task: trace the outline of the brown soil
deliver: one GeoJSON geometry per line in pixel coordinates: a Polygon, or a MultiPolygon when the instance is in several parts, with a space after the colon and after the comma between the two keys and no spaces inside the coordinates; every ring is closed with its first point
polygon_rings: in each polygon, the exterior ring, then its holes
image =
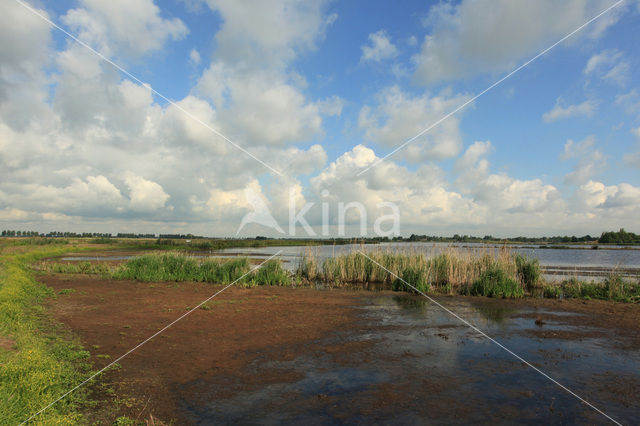
{"type": "Polygon", "coordinates": [[[0,336],[0,349],[8,350],[12,350],[14,349],[15,341],[11,339],[0,336]]]}
{"type": "MultiPolygon", "coordinates": [[[[299,288],[263,287],[248,289],[232,287],[206,304],[205,309],[190,310],[223,287],[199,283],[149,283],[104,280],[89,276],[53,274],[40,276],[40,280],[57,291],[72,288],[76,292],[58,295],[48,306],[54,317],[79,335],[96,368],[105,366],[183,314],[192,312],[185,318],[120,362],[121,369],[110,372],[92,388],[92,398],[99,400],[100,411],[87,410],[88,420],[110,424],[119,414],[142,419],[150,415],[181,424],[190,422],[178,401],[196,401],[216,384],[214,394],[205,394],[208,399],[226,398],[271,384],[301,380],[298,370],[254,368],[257,363],[290,361],[306,354],[322,354],[340,363],[342,359],[362,359],[363,363],[378,355],[366,349],[375,343],[369,340],[349,341],[331,338],[347,331],[353,334],[366,333],[372,327],[362,323],[361,310],[376,292],[299,288]]],[[[640,305],[597,301],[533,299],[511,300],[465,297],[440,297],[441,302],[455,310],[454,305],[461,302],[479,305],[488,310],[505,310],[507,316],[531,319],[532,330],[526,332],[542,339],[579,339],[604,335],[609,332],[624,334],[628,346],[640,347],[640,305]],[[547,330],[547,326],[559,322],[572,325],[587,325],[590,330],[585,333],[547,330]],[[548,311],[574,313],[580,315],[559,315],[548,311]]],[[[399,406],[410,404],[406,394],[443,395],[423,401],[425,416],[448,412],[455,406],[455,418],[476,413],[442,392],[458,380],[461,386],[469,382],[466,378],[442,376],[430,371],[430,378],[411,383],[382,383],[370,389],[371,397],[379,401],[373,409],[392,413],[399,406]]],[[[496,368],[527,368],[516,361],[496,363],[487,357],[486,366],[478,364],[473,367],[493,373],[496,368]]],[[[318,393],[309,404],[329,405],[339,404],[339,396],[318,393]]],[[[458,344],[448,338],[448,331],[459,324],[453,319],[451,325],[438,326],[435,336],[448,344],[458,344]]],[[[351,410],[347,408],[335,415],[336,420],[351,410]]],[[[399,359],[390,357],[387,364],[392,367],[399,359]]],[[[416,353],[403,353],[399,357],[416,357],[416,353]]],[[[630,381],[629,390],[637,386],[637,381],[630,381]]],[[[378,331],[387,326],[377,324],[378,331]]],[[[571,353],[557,356],[570,357],[571,353]]]]}
{"type": "MultiPolygon", "coordinates": [[[[300,351],[319,350],[313,346],[313,342],[343,328],[355,327],[356,318],[352,311],[359,299],[358,292],[318,291],[306,288],[297,289],[274,287],[246,289],[231,287],[199,309],[121,361],[122,369],[108,372],[107,380],[113,387],[119,401],[118,414],[144,418],[150,413],[162,419],[173,419],[181,423],[176,404],[176,388],[209,373],[222,377],[242,376],[244,383],[264,384],[274,380],[297,379],[281,371],[274,377],[252,376],[245,367],[254,360],[265,357],[271,360],[289,360],[299,355],[300,351]]],[[[49,304],[55,318],[80,336],[96,368],[102,368],[222,288],[208,284],[190,283],[148,283],[101,280],[96,277],[57,274],[38,277],[41,281],[56,290],[74,288],[76,292],[59,296],[49,304]]],[[[96,387],[97,399],[107,400],[109,392],[96,387]]],[[[336,352],[340,348],[326,347],[326,352],[336,352]]],[[[101,413],[112,420],[115,412],[101,413]]]]}

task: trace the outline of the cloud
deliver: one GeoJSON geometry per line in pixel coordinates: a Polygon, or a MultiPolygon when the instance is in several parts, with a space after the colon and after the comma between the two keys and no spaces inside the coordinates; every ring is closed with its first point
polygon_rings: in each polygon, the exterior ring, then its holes
{"type": "Polygon", "coordinates": [[[590,136],[577,143],[572,140],[568,140],[564,147],[564,151],[559,158],[565,161],[573,159],[576,160],[574,170],[566,175],[564,181],[569,184],[583,184],[588,181],[605,167],[606,163],[604,155],[598,150],[594,148],[595,144],[595,136],[590,136]]]}
{"type": "Polygon", "coordinates": [[[200,64],[201,60],[201,57],[199,52],[195,48],[191,50],[189,54],[189,59],[191,63],[191,64],[196,65],[200,64]]]}
{"type": "Polygon", "coordinates": [[[636,212],[640,205],[640,188],[626,183],[608,186],[600,182],[594,181],[589,181],[579,188],[578,194],[582,202],[588,206],[601,211],[607,211],[603,214],[620,217],[632,212],[636,212]]]}
{"type": "MultiPolygon", "coordinates": [[[[463,0],[460,4],[440,3],[432,7],[424,22],[430,32],[425,36],[420,53],[413,58],[416,64],[415,81],[427,85],[490,72],[496,72],[508,70],[527,57],[537,53],[583,24],[609,6],[611,2],[603,0],[594,1],[580,0],[559,3],[552,0],[529,1],[525,0],[463,0]]],[[[576,36],[596,38],[601,36],[608,27],[616,22],[626,7],[618,7],[602,17],[576,36]]]]}
{"type": "Polygon", "coordinates": [[[133,210],[145,212],[157,210],[164,207],[169,197],[169,196],[159,184],[139,176],[131,175],[125,178],[125,182],[129,189],[130,195],[130,205],[133,210]]]}
{"type": "Polygon", "coordinates": [[[377,32],[369,34],[368,38],[369,44],[361,46],[362,52],[361,61],[366,62],[366,61],[381,62],[386,59],[389,59],[397,56],[398,52],[396,46],[392,43],[390,38],[384,30],[381,30],[377,32]]]}
{"type": "Polygon", "coordinates": [[[223,133],[233,135],[243,143],[257,145],[261,144],[278,145],[303,142],[323,134],[321,106],[326,113],[327,103],[318,104],[308,101],[300,89],[291,83],[281,73],[253,71],[247,74],[235,74],[232,69],[217,64],[205,71],[198,84],[198,91],[213,100],[221,123],[223,123],[223,133]]]}
{"type": "Polygon", "coordinates": [[[488,141],[484,142],[478,141],[468,147],[464,154],[456,160],[455,168],[459,175],[455,183],[462,193],[473,198],[474,202],[492,212],[495,216],[494,220],[515,220],[506,218],[512,215],[538,215],[544,212],[552,214],[563,210],[565,206],[560,194],[554,186],[545,184],[539,179],[526,180],[516,179],[504,173],[499,174],[491,173],[489,161],[485,158],[495,147],[488,141]]]}
{"type": "MultiPolygon", "coordinates": [[[[373,107],[366,105],[359,112],[358,125],[364,132],[366,139],[386,146],[395,148],[433,124],[469,99],[468,95],[450,95],[445,92],[435,96],[431,96],[427,93],[417,96],[413,96],[404,92],[397,86],[392,86],[381,91],[376,96],[377,105],[373,107]]],[[[429,131],[412,142],[398,154],[413,162],[421,162],[427,160],[439,160],[453,157],[461,151],[462,142],[459,127],[459,115],[452,115],[429,131]]]]}
{"type": "Polygon", "coordinates": [[[351,150],[341,155],[310,181],[314,194],[321,194],[324,189],[329,189],[329,195],[321,200],[331,205],[330,210],[334,216],[337,211],[336,203],[356,201],[362,203],[370,214],[367,219],[372,223],[379,213],[378,205],[382,202],[392,202],[399,207],[403,226],[414,226],[418,224],[433,226],[466,223],[476,223],[484,218],[484,212],[470,200],[463,197],[458,193],[446,189],[442,171],[437,166],[423,166],[414,172],[391,161],[382,162],[363,176],[356,176],[357,171],[379,160],[374,151],[362,145],[358,145],[351,150]]]}
{"type": "Polygon", "coordinates": [[[629,78],[630,70],[629,63],[623,60],[623,54],[616,49],[607,49],[591,56],[582,72],[586,75],[596,75],[606,81],[609,81],[622,87],[625,86],[629,78]]]}
{"type": "Polygon", "coordinates": [[[337,18],[333,15],[326,16],[326,1],[301,2],[288,0],[283,2],[269,1],[250,3],[243,2],[208,0],[209,7],[220,14],[223,21],[221,29],[216,35],[216,48],[212,63],[202,74],[194,91],[212,102],[217,112],[220,123],[224,123],[222,133],[231,135],[245,145],[280,145],[304,142],[323,135],[322,116],[339,114],[341,110],[340,100],[336,97],[314,101],[308,99],[304,92],[306,81],[299,75],[288,68],[297,54],[315,49],[316,42],[323,37],[326,29],[337,18]]]}
{"type": "Polygon", "coordinates": [[[330,97],[319,101],[318,100],[317,105],[321,113],[327,116],[340,116],[345,103],[344,99],[338,96],[334,95],[330,97]]]}
{"type": "Polygon", "coordinates": [[[562,106],[559,99],[551,110],[543,114],[543,120],[546,122],[553,122],[558,120],[583,116],[586,117],[592,117],[596,108],[595,102],[588,100],[581,103],[566,106],[562,106]]]}
{"type": "Polygon", "coordinates": [[[637,143],[636,144],[638,148],[638,152],[626,153],[623,156],[623,162],[627,165],[631,167],[638,168],[640,169],[640,127],[633,129],[631,129],[631,133],[635,135],[637,139],[637,143]]]}
{"type": "Polygon", "coordinates": [[[487,177],[489,170],[489,162],[485,157],[495,149],[490,141],[483,142],[478,140],[468,147],[464,154],[457,159],[455,163],[455,170],[460,174],[456,183],[463,193],[467,193],[479,180],[487,177]]]}
{"type": "MultiPolygon", "coordinates": [[[[496,232],[536,233],[590,226],[615,227],[637,215],[637,187],[630,184],[606,185],[592,179],[605,161],[594,157],[595,140],[567,144],[564,156],[575,163],[576,199],[564,200],[557,189],[542,179],[524,179],[491,170],[489,156],[496,148],[490,141],[477,141],[464,148],[459,115],[449,118],[400,152],[399,157],[413,163],[408,168],[390,158],[358,178],[356,173],[381,158],[377,150],[396,147],[471,98],[453,91],[411,92],[394,86],[381,90],[359,112],[358,128],[373,147],[361,144],[338,154],[334,161],[317,140],[323,138],[325,117],[342,115],[349,101],[327,92],[317,96],[297,69],[301,55],[314,51],[337,15],[327,13],[327,2],[246,3],[214,0],[207,2],[222,21],[213,53],[184,50],[185,59],[206,64],[195,88],[172,105],[156,102],[148,86],[132,84],[89,52],[73,43],[53,43],[50,27],[10,1],[0,17],[0,35],[13,42],[0,45],[0,220],[8,227],[118,232],[189,232],[210,235],[231,235],[249,208],[243,193],[248,187],[265,200],[279,222],[286,226],[289,189],[293,189],[296,205],[323,201],[322,190],[329,189],[328,201],[334,220],[339,202],[362,201],[374,220],[380,203],[391,200],[401,208],[401,233],[496,232]],[[205,127],[187,117],[180,108],[233,139],[255,155],[287,173],[288,179],[264,178],[265,169],[205,127]],[[582,162],[595,168],[578,174],[582,162]],[[441,167],[434,162],[448,159],[441,167]]],[[[126,62],[184,44],[172,44],[187,35],[177,19],[165,15],[150,1],[136,2],[130,16],[122,16],[123,2],[105,2],[81,1],[62,17],[94,46],[126,62]],[[121,29],[126,27],[142,37],[138,45],[121,29]]],[[[608,74],[609,69],[600,62],[588,75],[608,74]]],[[[620,96],[620,105],[638,96],[632,91],[620,96]]],[[[319,207],[309,218],[317,225],[321,222],[319,207]]],[[[357,216],[351,213],[349,226],[357,230],[357,216]]],[[[623,160],[632,167],[635,158],[631,152],[623,160]]],[[[396,75],[406,75],[407,69],[395,67],[396,75]]]]}
{"type": "Polygon", "coordinates": [[[223,20],[222,27],[215,36],[217,46],[216,57],[228,64],[240,65],[244,67],[258,68],[264,66],[281,68],[294,59],[297,53],[314,49],[317,41],[322,38],[327,27],[334,23],[338,15],[326,15],[325,11],[328,3],[326,0],[313,0],[301,2],[296,0],[268,0],[253,2],[240,2],[233,0],[203,0],[212,10],[219,13],[223,20]]]}
{"type": "MultiPolygon", "coordinates": [[[[33,119],[37,118],[42,120],[47,110],[45,103],[48,95],[46,88],[47,78],[44,68],[50,65],[51,59],[50,49],[52,40],[49,25],[16,2],[5,2],[0,13],[0,45],[0,116],[12,127],[18,129],[24,128],[33,119]]],[[[49,18],[48,13],[44,10],[36,9],[37,13],[49,18]]]]}
{"type": "Polygon", "coordinates": [[[490,141],[483,142],[481,141],[477,141],[470,145],[461,157],[457,159],[455,164],[457,169],[462,170],[467,170],[473,167],[479,166],[480,169],[487,170],[488,164],[484,158],[486,155],[494,149],[490,141]]]}
{"type": "Polygon", "coordinates": [[[616,95],[615,104],[623,108],[626,113],[630,115],[640,117],[640,95],[636,89],[632,89],[632,90],[626,93],[616,95]]]}
{"type": "Polygon", "coordinates": [[[107,2],[99,0],[81,0],[79,8],[69,10],[62,18],[62,22],[70,28],[79,39],[91,45],[106,56],[111,56],[115,54],[123,54],[129,56],[139,56],[160,49],[168,39],[177,40],[184,38],[188,33],[188,29],[179,18],[167,19],[161,17],[160,10],[151,0],[112,0],[107,2]]]}
{"type": "Polygon", "coordinates": [[[475,179],[460,179],[456,184],[467,184],[465,188],[454,189],[447,181],[444,171],[435,165],[422,166],[412,171],[389,160],[381,163],[364,175],[356,176],[357,171],[377,161],[378,157],[372,149],[359,145],[339,157],[311,180],[311,188],[316,195],[328,188],[330,194],[322,201],[329,203],[331,212],[335,212],[335,203],[357,201],[363,203],[373,215],[369,220],[375,219],[377,202],[386,201],[396,203],[401,213],[401,225],[403,235],[412,230],[420,232],[460,232],[461,228],[482,229],[492,232],[508,228],[508,224],[519,223],[519,232],[531,229],[543,229],[549,218],[564,224],[569,223],[571,213],[557,188],[538,179],[524,180],[516,179],[505,174],[492,174],[484,158],[493,148],[489,142],[476,142],[470,146],[457,162],[460,174],[474,173],[475,179]]]}

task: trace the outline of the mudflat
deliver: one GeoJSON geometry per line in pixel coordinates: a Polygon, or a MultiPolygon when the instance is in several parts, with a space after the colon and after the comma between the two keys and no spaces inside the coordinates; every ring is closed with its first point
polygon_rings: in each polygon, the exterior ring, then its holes
{"type": "MultiPolygon", "coordinates": [[[[176,424],[240,423],[303,423],[380,422],[401,424],[491,422],[498,416],[506,422],[605,422],[606,418],[421,296],[384,291],[324,290],[278,287],[230,288],[198,310],[190,311],[199,303],[223,287],[200,283],[150,283],[104,280],[94,276],[53,274],[39,276],[39,280],[54,289],[58,296],[47,304],[51,314],[80,338],[96,368],[106,365],[186,312],[188,316],[119,362],[120,368],[102,375],[90,388],[99,405],[86,410],[87,420],[110,424],[119,415],[142,419],[150,415],[176,424]]],[[[623,424],[637,419],[640,392],[640,305],[598,301],[531,299],[509,300],[454,296],[438,300],[623,424]]]]}

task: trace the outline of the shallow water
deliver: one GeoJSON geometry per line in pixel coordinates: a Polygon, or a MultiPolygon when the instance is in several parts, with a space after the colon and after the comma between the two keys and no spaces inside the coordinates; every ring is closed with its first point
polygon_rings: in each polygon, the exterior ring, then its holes
{"type": "MultiPolygon", "coordinates": [[[[188,391],[192,386],[200,389],[198,398],[180,402],[187,417],[195,424],[237,423],[248,424],[324,424],[369,423],[402,424],[491,422],[496,423],[607,423],[605,418],[517,359],[424,298],[412,295],[374,294],[366,297],[366,303],[357,307],[364,327],[338,331],[316,344],[329,346],[367,343],[357,350],[338,352],[299,349],[295,358],[285,361],[262,359],[247,368],[253,376],[274,370],[297,373],[297,379],[276,381],[265,385],[251,386],[238,377],[218,378],[209,382],[206,376],[201,380],[183,385],[181,391],[188,391]],[[220,392],[232,393],[220,398],[220,392]]],[[[636,424],[639,418],[640,364],[640,348],[629,349],[628,342],[614,335],[573,339],[540,339],[529,332],[542,328],[550,330],[588,332],[598,330],[568,325],[562,319],[575,314],[552,312],[559,319],[538,327],[533,319],[518,317],[534,311],[501,308],[481,302],[444,298],[439,301],[623,424],[636,424]]]]}

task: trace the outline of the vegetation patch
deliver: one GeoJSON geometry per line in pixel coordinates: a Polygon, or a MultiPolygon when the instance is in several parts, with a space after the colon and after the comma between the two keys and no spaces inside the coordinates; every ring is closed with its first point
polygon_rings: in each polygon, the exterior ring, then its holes
{"type": "Polygon", "coordinates": [[[516,280],[508,276],[501,268],[496,268],[485,271],[472,285],[469,290],[469,294],[476,296],[481,296],[507,298],[516,298],[524,296],[524,291],[521,285],[516,280]]]}
{"type": "Polygon", "coordinates": [[[544,296],[552,298],[573,298],[590,299],[611,300],[621,302],[640,303],[640,283],[626,280],[619,276],[614,274],[602,282],[597,282],[593,281],[589,282],[581,281],[574,278],[563,281],[560,285],[544,287],[544,296]]]}
{"type": "MultiPolygon", "coordinates": [[[[51,290],[35,280],[29,264],[44,257],[63,253],[61,248],[33,248],[25,253],[13,253],[8,244],[3,242],[0,246],[2,253],[0,257],[0,334],[13,342],[12,350],[0,352],[0,399],[2,406],[3,424],[19,424],[75,386],[88,375],[90,366],[87,362],[89,354],[77,344],[61,336],[60,331],[43,316],[42,300],[54,296],[51,290]]],[[[80,389],[38,415],[38,424],[73,424],[79,422],[80,416],[76,411],[79,404],[85,400],[85,389],[80,389]]]]}
{"type": "Polygon", "coordinates": [[[409,252],[371,251],[365,256],[358,252],[342,255],[319,262],[316,257],[307,254],[300,263],[297,274],[303,280],[312,282],[319,281],[335,286],[340,286],[347,283],[367,283],[372,282],[389,283],[394,290],[416,291],[402,281],[407,282],[422,292],[432,291],[449,294],[455,292],[467,294],[471,286],[480,280],[488,284],[491,279],[497,278],[507,297],[519,297],[524,293],[523,289],[538,285],[541,273],[538,261],[515,256],[507,249],[468,251],[449,249],[430,257],[420,252],[409,252]]]}

